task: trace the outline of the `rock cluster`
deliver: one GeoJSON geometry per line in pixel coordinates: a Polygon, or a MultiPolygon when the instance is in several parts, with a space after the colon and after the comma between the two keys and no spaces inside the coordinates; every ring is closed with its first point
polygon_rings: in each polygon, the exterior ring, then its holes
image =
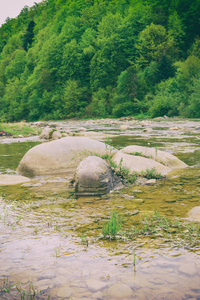
{"type": "Polygon", "coordinates": [[[121,168],[127,168],[131,174],[148,170],[154,169],[162,175],[167,175],[173,168],[182,168],[187,167],[187,165],[174,156],[169,153],[152,148],[136,146],[132,145],[124,148],[118,151],[103,143],[86,137],[66,137],[41,144],[34,147],[27,152],[19,163],[17,170],[19,174],[29,177],[48,175],[73,175],[75,172],[75,191],[77,195],[86,195],[103,194],[107,193],[117,186],[119,182],[113,172],[109,164],[98,156],[109,155],[115,164],[121,168]]]}
{"type": "Polygon", "coordinates": [[[108,153],[112,153],[112,148],[108,146],[101,142],[84,137],[67,137],[60,139],[41,144],[34,147],[29,150],[24,156],[18,165],[17,172],[21,175],[32,177],[46,175],[60,175],[73,174],[82,159],[93,154],[104,155],[108,153]]]}

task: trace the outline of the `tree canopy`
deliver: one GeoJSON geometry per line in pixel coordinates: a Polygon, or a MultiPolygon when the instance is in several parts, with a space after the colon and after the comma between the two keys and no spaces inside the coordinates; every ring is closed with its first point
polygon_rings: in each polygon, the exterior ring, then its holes
{"type": "Polygon", "coordinates": [[[0,99],[1,121],[18,121],[24,119],[28,121],[42,119],[62,119],[76,117],[116,117],[140,114],[146,114],[152,117],[167,115],[174,116],[199,117],[199,106],[200,58],[200,1],[178,0],[174,1],[164,0],[63,0],[44,0],[40,3],[36,3],[31,7],[25,6],[17,18],[11,19],[7,18],[4,24],[0,28],[0,99]]]}

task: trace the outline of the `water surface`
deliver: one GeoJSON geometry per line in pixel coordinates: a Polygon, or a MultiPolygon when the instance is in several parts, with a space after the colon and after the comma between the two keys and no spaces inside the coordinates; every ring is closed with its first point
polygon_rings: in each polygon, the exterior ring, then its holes
{"type": "MultiPolygon", "coordinates": [[[[26,299],[31,299],[30,294],[37,299],[171,299],[200,299],[200,252],[199,237],[195,241],[182,239],[174,233],[166,232],[166,237],[146,235],[129,238],[122,235],[116,240],[104,240],[102,234],[103,222],[108,220],[111,211],[115,211],[124,216],[122,229],[126,232],[130,231],[146,216],[150,215],[156,210],[163,216],[173,221],[178,219],[191,225],[187,214],[190,209],[200,205],[200,152],[196,134],[181,138],[182,133],[172,133],[168,130],[171,124],[163,123],[154,125],[153,130],[156,131],[156,137],[151,134],[143,133],[143,127],[139,124],[125,133],[119,134],[119,124],[93,126],[93,130],[105,131],[111,130],[116,133],[109,142],[119,148],[133,144],[151,146],[174,153],[190,166],[186,169],[175,172],[169,179],[160,181],[154,186],[131,186],[118,192],[99,197],[82,197],[76,198],[72,189],[68,188],[69,178],[46,178],[34,181],[30,185],[6,186],[0,188],[0,291],[0,299],[21,299],[22,295],[26,295],[26,299]],[[14,284],[9,293],[4,291],[14,284]],[[168,131],[168,137],[164,133],[168,131]]],[[[14,173],[20,160],[26,151],[37,143],[24,143],[0,144],[0,172],[5,173],[14,173]]],[[[192,122],[190,128],[195,127],[196,123],[192,122]]]]}

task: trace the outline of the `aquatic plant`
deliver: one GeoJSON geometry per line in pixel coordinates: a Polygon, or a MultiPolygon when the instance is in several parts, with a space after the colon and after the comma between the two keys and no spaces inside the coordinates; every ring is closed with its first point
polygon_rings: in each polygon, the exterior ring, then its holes
{"type": "MultiPolygon", "coordinates": [[[[18,295],[20,295],[20,299],[23,300],[31,300],[40,299],[40,295],[42,295],[42,292],[35,289],[34,285],[33,285],[32,281],[29,282],[28,287],[24,288],[22,288],[21,283],[14,283],[10,284],[7,277],[6,279],[4,276],[2,286],[0,286],[0,296],[5,294],[6,293],[12,295],[13,299],[18,299],[18,295]]],[[[46,299],[50,300],[50,296],[49,296],[46,299]]]]}
{"type": "Polygon", "coordinates": [[[80,237],[81,239],[81,243],[87,245],[88,247],[88,240],[85,234],[82,233],[80,237]]]}
{"type": "Polygon", "coordinates": [[[141,152],[139,152],[135,151],[137,152],[126,153],[130,155],[145,157],[146,158],[151,158],[152,160],[153,156],[151,155],[146,155],[141,152]]]}
{"type": "Polygon", "coordinates": [[[149,236],[155,238],[162,238],[166,242],[170,242],[173,247],[185,247],[189,248],[194,247],[199,245],[200,235],[200,230],[199,225],[192,222],[186,222],[180,219],[171,220],[161,215],[159,211],[155,207],[153,214],[149,214],[144,216],[144,218],[139,221],[131,230],[125,232],[126,236],[130,239],[137,238],[137,236],[149,236]]]}
{"type": "Polygon", "coordinates": [[[149,179],[161,179],[165,177],[154,168],[150,168],[152,169],[146,169],[145,171],[141,172],[141,175],[146,178],[149,179]]]}
{"type": "Polygon", "coordinates": [[[122,217],[117,213],[114,211],[110,213],[110,218],[109,220],[104,222],[103,224],[102,231],[104,238],[113,239],[117,236],[116,235],[120,230],[121,229],[124,216],[124,214],[123,213],[122,217]]]}
{"type": "Polygon", "coordinates": [[[135,267],[136,263],[136,254],[134,249],[134,257],[133,264],[135,267]]]}
{"type": "Polygon", "coordinates": [[[132,174],[130,174],[130,170],[122,165],[123,161],[123,159],[122,157],[118,166],[115,162],[114,163],[111,157],[109,160],[109,162],[111,167],[114,171],[116,175],[120,176],[123,180],[129,182],[127,183],[131,183],[131,184],[135,182],[137,178],[137,174],[136,173],[132,174]]]}

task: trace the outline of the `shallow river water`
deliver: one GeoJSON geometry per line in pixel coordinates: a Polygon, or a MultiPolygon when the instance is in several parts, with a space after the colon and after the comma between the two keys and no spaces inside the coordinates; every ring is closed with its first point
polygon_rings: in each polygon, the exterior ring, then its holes
{"type": "MultiPolygon", "coordinates": [[[[85,126],[86,130],[105,133],[110,135],[109,143],[118,148],[133,144],[156,147],[161,150],[169,151],[188,164],[188,168],[172,173],[168,179],[157,181],[155,186],[139,185],[134,185],[101,197],[82,197],[76,198],[72,188],[68,188],[69,179],[66,174],[65,178],[56,177],[38,178],[27,184],[0,187],[0,299],[124,299],[200,299],[200,249],[198,224],[188,219],[188,210],[200,204],[200,121],[162,120],[144,123],[140,122],[132,123],[126,131],[119,131],[120,123],[104,121],[90,123],[85,121],[59,124],[62,128],[69,127],[74,130],[81,126],[85,126]],[[165,234],[133,234],[133,228],[140,226],[142,220],[150,218],[155,213],[178,225],[164,228],[165,234]],[[124,216],[122,226],[123,232],[113,240],[103,240],[102,230],[103,222],[107,221],[112,211],[124,216]],[[179,222],[185,225],[179,228],[179,222]]],[[[28,149],[39,143],[22,139],[9,141],[5,139],[0,142],[0,172],[6,174],[14,174],[20,160],[28,149]]]]}

